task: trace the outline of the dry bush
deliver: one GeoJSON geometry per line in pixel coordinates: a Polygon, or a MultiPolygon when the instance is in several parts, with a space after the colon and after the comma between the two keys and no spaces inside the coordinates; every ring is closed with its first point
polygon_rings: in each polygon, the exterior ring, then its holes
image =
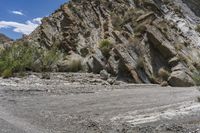
{"type": "Polygon", "coordinates": [[[77,72],[81,70],[82,70],[82,66],[81,59],[77,57],[71,57],[69,60],[68,64],[68,68],[70,72],[77,72]]]}
{"type": "Polygon", "coordinates": [[[166,81],[170,75],[169,70],[168,72],[165,68],[161,67],[163,68],[160,68],[158,72],[158,76],[162,78],[162,79],[166,81]]]}

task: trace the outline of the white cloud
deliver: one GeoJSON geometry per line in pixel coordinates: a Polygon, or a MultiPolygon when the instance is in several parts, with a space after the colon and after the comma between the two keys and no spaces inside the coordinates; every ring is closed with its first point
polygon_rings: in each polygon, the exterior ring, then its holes
{"type": "Polygon", "coordinates": [[[41,24],[41,18],[36,18],[31,21],[30,20],[25,22],[26,23],[21,23],[10,21],[0,21],[0,29],[3,28],[13,28],[13,31],[19,33],[25,34],[27,35],[31,33],[32,31],[36,29],[39,24],[41,24]]]}
{"type": "Polygon", "coordinates": [[[38,18],[33,19],[33,22],[40,24],[41,24],[41,22],[42,18],[38,17],[38,18]]]}
{"type": "Polygon", "coordinates": [[[20,11],[11,11],[11,13],[22,16],[24,16],[24,14],[20,11]]]}

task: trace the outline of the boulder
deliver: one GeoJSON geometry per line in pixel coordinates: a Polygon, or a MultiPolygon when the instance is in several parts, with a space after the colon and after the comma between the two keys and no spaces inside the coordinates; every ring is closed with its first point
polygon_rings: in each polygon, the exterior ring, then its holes
{"type": "Polygon", "coordinates": [[[179,70],[177,71],[173,71],[170,76],[168,80],[169,85],[176,87],[187,87],[194,86],[195,84],[194,80],[184,71],[179,70]]]}
{"type": "Polygon", "coordinates": [[[107,80],[110,76],[110,75],[106,70],[102,70],[101,72],[100,70],[100,75],[103,80],[107,80]]]}

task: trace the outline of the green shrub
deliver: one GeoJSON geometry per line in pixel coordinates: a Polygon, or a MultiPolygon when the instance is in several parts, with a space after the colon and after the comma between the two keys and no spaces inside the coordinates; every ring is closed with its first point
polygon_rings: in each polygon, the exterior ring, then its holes
{"type": "Polygon", "coordinates": [[[110,50],[111,50],[113,46],[112,42],[106,39],[105,39],[101,41],[99,45],[99,48],[104,56],[107,58],[110,56],[110,50]]]}
{"type": "Polygon", "coordinates": [[[0,57],[0,72],[2,72],[6,69],[8,68],[12,70],[14,72],[18,72],[28,70],[30,70],[31,66],[33,62],[37,57],[34,57],[34,56],[36,49],[25,45],[17,44],[10,47],[1,52],[0,57]]]}
{"type": "Polygon", "coordinates": [[[39,59],[40,59],[42,68],[40,69],[43,71],[52,71],[53,66],[55,66],[57,62],[62,55],[61,52],[60,52],[56,49],[51,49],[53,50],[46,51],[42,51],[41,56],[39,59]]]}
{"type": "Polygon", "coordinates": [[[12,46],[0,51],[0,72],[3,77],[8,77],[12,75],[14,73],[18,73],[28,71],[35,71],[37,66],[37,70],[46,71],[51,71],[54,64],[58,63],[57,62],[62,56],[61,52],[55,48],[53,48],[50,50],[40,48],[35,46],[34,44],[24,42],[22,43],[13,44],[12,46]],[[37,61],[39,61],[39,64],[35,65],[36,60],[37,61]]]}

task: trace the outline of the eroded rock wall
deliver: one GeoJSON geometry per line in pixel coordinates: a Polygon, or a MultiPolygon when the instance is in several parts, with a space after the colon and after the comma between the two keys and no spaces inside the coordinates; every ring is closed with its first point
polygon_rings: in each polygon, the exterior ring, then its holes
{"type": "Polygon", "coordinates": [[[28,38],[29,40],[33,40],[43,47],[50,48],[56,45],[70,55],[71,52],[81,55],[87,67],[86,71],[90,72],[99,73],[103,69],[120,79],[123,79],[129,82],[140,83],[159,83],[165,85],[169,84],[173,86],[194,86],[193,73],[196,73],[199,68],[199,48],[200,39],[199,34],[195,29],[198,21],[193,20],[198,18],[194,13],[191,18],[192,11],[186,11],[183,4],[179,0],[179,2],[168,0],[93,0],[73,0],[63,5],[50,16],[43,19],[41,24],[28,38]],[[107,38],[112,44],[112,48],[109,52],[109,57],[105,57],[99,48],[100,43],[107,38]]]}

